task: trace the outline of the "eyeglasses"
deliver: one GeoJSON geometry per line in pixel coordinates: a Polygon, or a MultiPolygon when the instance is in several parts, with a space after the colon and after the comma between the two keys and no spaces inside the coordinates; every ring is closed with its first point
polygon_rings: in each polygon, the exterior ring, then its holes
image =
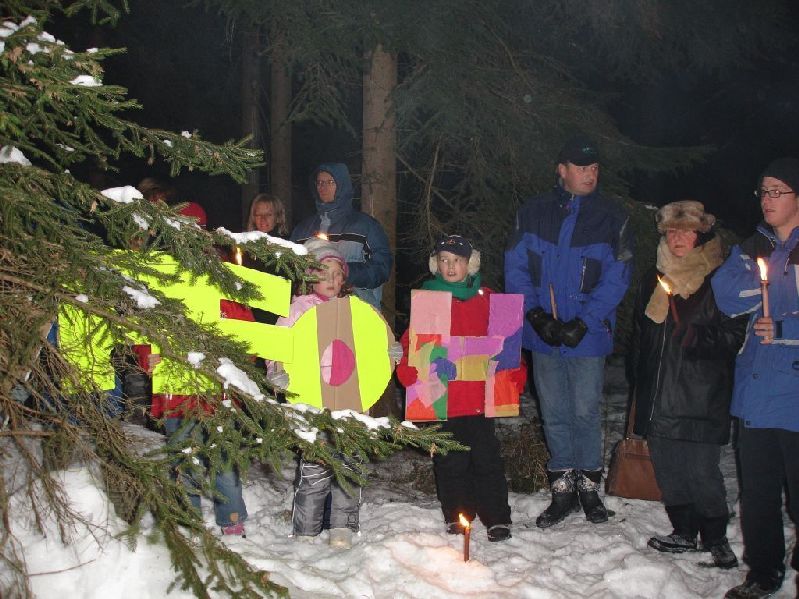
{"type": "Polygon", "coordinates": [[[767,195],[771,198],[776,199],[783,195],[790,194],[795,194],[796,192],[792,190],[787,191],[783,191],[775,189],[760,189],[754,191],[754,195],[758,198],[762,198],[767,195]]]}
{"type": "Polygon", "coordinates": [[[330,179],[328,180],[317,180],[316,182],[316,186],[319,187],[334,186],[336,185],[336,181],[334,179],[330,179]]]}

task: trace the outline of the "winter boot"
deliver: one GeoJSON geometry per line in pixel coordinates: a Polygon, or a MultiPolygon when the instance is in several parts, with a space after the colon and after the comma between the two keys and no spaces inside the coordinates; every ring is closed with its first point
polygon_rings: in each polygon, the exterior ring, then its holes
{"type": "Polygon", "coordinates": [[[491,526],[487,530],[487,535],[489,542],[501,542],[511,538],[512,536],[509,524],[499,524],[491,526]]]}
{"type": "Polygon", "coordinates": [[[570,469],[565,471],[547,471],[547,476],[550,484],[552,497],[551,503],[546,509],[536,520],[536,526],[540,528],[547,528],[562,521],[568,515],[579,510],[579,502],[575,482],[575,471],[570,469]]]}
{"type": "Polygon", "coordinates": [[[598,494],[601,478],[601,470],[591,471],[581,470],[577,476],[576,486],[579,493],[579,501],[583,508],[587,520],[595,524],[608,521],[608,513],[598,494]]]}
{"type": "Polygon", "coordinates": [[[698,550],[697,541],[698,523],[692,504],[666,506],[665,508],[673,528],[672,534],[651,537],[648,542],[648,546],[661,552],[674,553],[680,553],[698,550]]]}
{"type": "Polygon", "coordinates": [[[712,556],[712,562],[699,564],[708,567],[716,567],[724,569],[730,569],[738,566],[737,558],[730,547],[726,536],[726,532],[729,516],[726,514],[719,517],[702,518],[700,524],[700,531],[703,545],[705,549],[710,551],[712,556]]]}
{"type": "Polygon", "coordinates": [[[727,591],[724,597],[726,599],[761,599],[773,596],[781,588],[781,582],[758,582],[757,580],[748,578],[745,582],[727,591]]]}
{"type": "Polygon", "coordinates": [[[353,531],[349,528],[331,528],[329,535],[329,544],[331,547],[343,549],[350,549],[352,546],[353,531]]]}

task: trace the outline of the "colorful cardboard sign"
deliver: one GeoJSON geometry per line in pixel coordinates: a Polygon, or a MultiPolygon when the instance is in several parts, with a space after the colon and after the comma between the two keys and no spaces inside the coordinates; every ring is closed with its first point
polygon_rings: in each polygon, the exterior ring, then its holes
{"type": "Polygon", "coordinates": [[[452,295],[446,292],[422,290],[413,290],[411,301],[408,364],[418,371],[418,380],[406,389],[406,419],[414,421],[446,420],[448,416],[447,407],[448,375],[437,371],[436,358],[445,358],[456,366],[456,377],[452,380],[467,381],[485,381],[485,417],[517,416],[519,412],[519,393],[512,379],[512,371],[518,368],[520,363],[522,330],[523,296],[519,294],[492,294],[489,298],[489,322],[486,336],[455,336],[450,334],[452,324],[450,320],[452,295]]]}

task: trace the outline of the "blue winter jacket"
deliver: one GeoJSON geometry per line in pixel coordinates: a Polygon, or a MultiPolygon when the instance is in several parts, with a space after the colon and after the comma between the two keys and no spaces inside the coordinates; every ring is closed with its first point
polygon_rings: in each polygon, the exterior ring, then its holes
{"type": "Polygon", "coordinates": [[[393,259],[387,237],[380,223],[370,216],[354,209],[352,205],[353,197],[353,186],[347,166],[341,163],[320,164],[311,176],[311,188],[316,203],[317,215],[309,217],[298,224],[291,233],[290,240],[300,243],[321,232],[327,235],[330,241],[335,243],[347,262],[349,270],[348,282],[352,285],[357,296],[379,309],[382,296],[382,286],[389,278],[393,259]],[[336,193],[333,202],[325,203],[320,200],[316,187],[316,177],[321,170],[328,173],[336,180],[336,193]]]}
{"type": "Polygon", "coordinates": [[[606,355],[612,352],[616,308],[629,286],[632,244],[627,215],[618,205],[595,192],[586,196],[575,196],[558,185],[552,191],[527,200],[518,212],[514,231],[505,254],[505,288],[508,293],[522,293],[525,297],[525,312],[538,307],[552,314],[549,287],[553,287],[558,318],[564,322],[580,317],[586,324],[589,330],[576,348],[560,347],[554,348],[544,343],[525,319],[523,338],[524,347],[540,353],[549,354],[557,350],[566,357],[593,357],[606,355]]]}
{"type": "Polygon", "coordinates": [[[769,225],[761,223],[755,234],[740,245],[733,248],[730,256],[714,275],[712,284],[717,303],[721,310],[731,316],[750,313],[746,339],[736,362],[735,382],[731,411],[732,415],[740,418],[747,428],[777,428],[799,432],[799,267],[799,228],[794,229],[786,241],[781,243],[769,225]],[[753,323],[763,314],[759,270],[756,263],[758,256],[768,260],[768,289],[770,313],[775,322],[775,337],[770,344],[761,344],[762,339],[752,332],[753,323]]]}

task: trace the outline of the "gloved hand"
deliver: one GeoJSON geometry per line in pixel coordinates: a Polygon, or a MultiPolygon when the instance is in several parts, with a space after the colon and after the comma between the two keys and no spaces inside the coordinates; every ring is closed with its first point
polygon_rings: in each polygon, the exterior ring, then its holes
{"type": "Polygon", "coordinates": [[[289,385],[289,377],[288,373],[283,370],[278,370],[267,375],[267,379],[270,384],[275,388],[279,390],[286,390],[289,385]]]}
{"type": "Polygon", "coordinates": [[[572,348],[576,347],[584,337],[588,330],[588,328],[584,321],[578,317],[563,324],[561,332],[561,338],[563,345],[572,348]]]}
{"type": "Polygon", "coordinates": [[[435,368],[435,372],[439,377],[443,376],[447,380],[454,380],[457,375],[457,369],[454,363],[446,358],[440,357],[433,360],[432,364],[435,368]]]}
{"type": "Polygon", "coordinates": [[[393,366],[399,363],[403,356],[403,348],[400,342],[395,341],[391,343],[388,349],[388,356],[393,366]]]}
{"type": "Polygon", "coordinates": [[[540,306],[527,312],[526,317],[535,331],[544,343],[554,347],[562,345],[561,336],[561,332],[563,323],[544,311],[540,306]]]}

